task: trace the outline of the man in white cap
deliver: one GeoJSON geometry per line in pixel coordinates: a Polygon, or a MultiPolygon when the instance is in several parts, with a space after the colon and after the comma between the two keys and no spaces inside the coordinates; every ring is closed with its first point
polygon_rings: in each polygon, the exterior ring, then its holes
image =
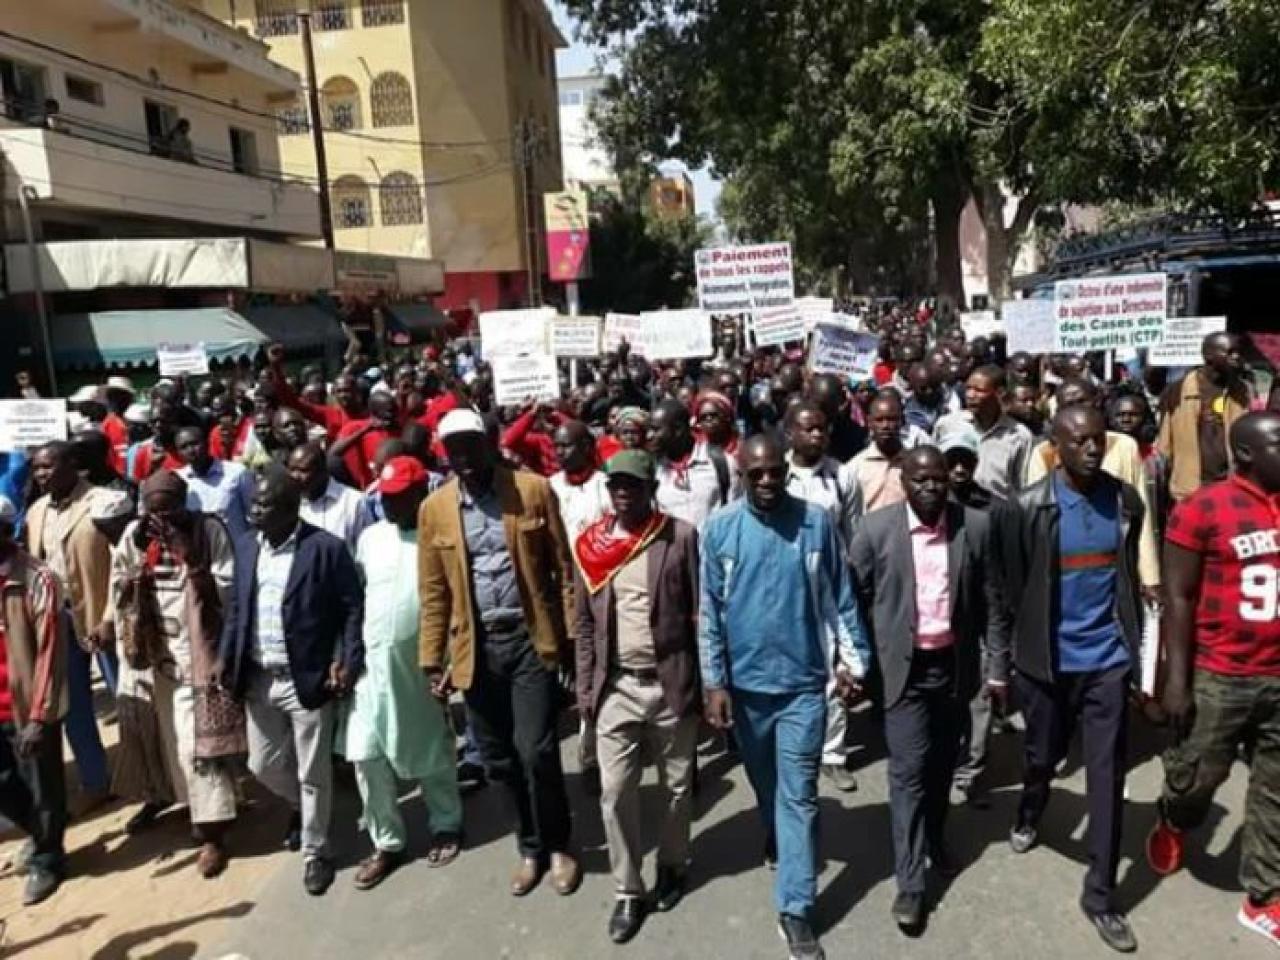
{"type": "Polygon", "coordinates": [[[109,407],[107,387],[83,386],[76,391],[68,401],[69,408],[80,413],[89,425],[101,431],[109,441],[109,466],[118,473],[123,473],[128,445],[128,430],[125,421],[109,407]]]}
{"type": "Polygon", "coordinates": [[[428,498],[421,511],[419,525],[420,661],[436,696],[444,699],[453,687],[463,691],[470,721],[490,778],[506,783],[518,812],[520,863],[509,884],[512,895],[526,896],[549,870],[554,888],[563,896],[574,892],[580,881],[580,868],[569,850],[571,822],[556,732],[558,698],[557,667],[571,655],[566,625],[574,615],[572,559],[556,501],[547,479],[503,466],[479,413],[459,408],[443,417],[438,431],[456,476],[428,498]]]}

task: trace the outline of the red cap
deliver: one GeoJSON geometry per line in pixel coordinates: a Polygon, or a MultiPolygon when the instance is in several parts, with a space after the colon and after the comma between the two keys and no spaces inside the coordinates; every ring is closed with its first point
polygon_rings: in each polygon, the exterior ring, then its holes
{"type": "Polygon", "coordinates": [[[382,494],[398,494],[422,484],[426,484],[429,477],[428,472],[418,459],[408,456],[400,456],[392,459],[386,464],[379,476],[376,486],[377,491],[382,494]]]}
{"type": "Polygon", "coordinates": [[[428,345],[422,349],[422,357],[424,361],[435,361],[439,359],[440,351],[435,345],[428,345]]]}

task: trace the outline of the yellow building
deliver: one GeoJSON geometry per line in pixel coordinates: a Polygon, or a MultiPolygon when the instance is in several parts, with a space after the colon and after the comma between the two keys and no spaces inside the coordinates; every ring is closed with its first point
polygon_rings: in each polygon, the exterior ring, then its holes
{"type": "MultiPolygon", "coordinates": [[[[310,0],[314,52],[332,196],[332,217],[337,248],[384,254],[431,256],[445,261],[446,293],[439,305],[483,309],[524,303],[530,266],[535,277],[545,273],[541,194],[562,187],[554,51],[566,44],[540,0],[310,0]]],[[[309,0],[202,0],[205,11],[269,43],[274,60],[306,74],[298,12],[309,0]]],[[[305,95],[282,94],[274,105],[281,125],[280,155],[286,168],[316,172],[305,95]]]]}
{"type": "Polygon", "coordinates": [[[649,199],[650,207],[657,216],[664,219],[680,219],[694,216],[696,211],[694,187],[688,175],[682,171],[665,174],[653,180],[649,188],[649,199]]]}

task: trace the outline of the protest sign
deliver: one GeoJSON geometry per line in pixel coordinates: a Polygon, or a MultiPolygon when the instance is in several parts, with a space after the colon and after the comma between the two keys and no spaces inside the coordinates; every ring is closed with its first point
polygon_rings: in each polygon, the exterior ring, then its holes
{"type": "Polygon", "coordinates": [[[505,354],[523,354],[534,353],[549,354],[549,328],[556,311],[550,307],[486,312],[480,314],[479,323],[481,338],[485,357],[489,359],[505,354]]]}
{"type": "Polygon", "coordinates": [[[47,400],[0,400],[0,452],[6,453],[40,446],[51,441],[66,441],[68,433],[66,399],[47,400]]]}
{"type": "Polygon", "coordinates": [[[804,317],[793,307],[782,307],[758,311],[753,318],[753,329],[756,347],[779,346],[789,342],[802,341],[806,335],[806,326],[804,317]]]}
{"type": "Polygon", "coordinates": [[[605,318],[603,333],[603,352],[610,353],[617,351],[621,342],[625,339],[634,354],[644,356],[644,350],[641,341],[641,316],[630,314],[608,313],[605,318]]]}
{"type": "Polygon", "coordinates": [[[556,357],[577,358],[593,358],[599,356],[601,323],[598,317],[568,316],[556,316],[551,323],[551,342],[552,352],[556,357]]]}
{"type": "Polygon", "coordinates": [[[828,322],[834,311],[834,302],[833,298],[811,297],[804,297],[794,300],[794,306],[804,320],[806,333],[810,332],[820,322],[828,322]]]}
{"type": "Polygon", "coordinates": [[[687,309],[641,313],[641,339],[645,358],[649,360],[661,360],[711,357],[714,352],[711,319],[709,314],[699,309],[687,309]]]}
{"type": "Polygon", "coordinates": [[[555,357],[546,353],[517,354],[507,353],[491,358],[495,401],[499,406],[518,405],[530,398],[538,400],[554,400],[559,397],[560,389],[559,375],[555,357]]]}
{"type": "Polygon", "coordinates": [[[817,326],[814,331],[808,358],[808,366],[813,372],[834,374],[846,379],[862,379],[870,376],[878,355],[879,339],[873,334],[863,333],[824,323],[817,326]]]}
{"type": "Polygon", "coordinates": [[[159,372],[162,377],[172,377],[190,375],[199,376],[209,374],[209,362],[205,346],[202,342],[193,344],[161,343],[157,345],[156,354],[159,366],[159,372]]]}
{"type": "Polygon", "coordinates": [[[995,312],[990,310],[965,312],[959,314],[959,322],[969,342],[980,337],[987,338],[1006,329],[995,312]]]}
{"type": "Polygon", "coordinates": [[[757,245],[724,247],[699,250],[694,256],[700,307],[704,310],[719,313],[739,313],[790,305],[794,299],[794,277],[790,243],[773,243],[757,245]]]}
{"type": "Polygon", "coordinates": [[[1007,339],[1007,353],[1025,352],[1035,355],[1054,352],[1056,342],[1056,325],[1053,300],[1043,298],[1007,301],[1001,305],[1001,316],[1007,339]]]}
{"type": "Polygon", "coordinates": [[[1183,366],[1198,366],[1203,362],[1202,343],[1206,336],[1226,330],[1227,320],[1225,316],[1207,317],[1184,317],[1168,318],[1165,324],[1163,341],[1148,351],[1148,364],[1152,366],[1176,367],[1183,366]]]}
{"type": "Polygon", "coordinates": [[[1055,349],[1060,352],[1082,352],[1130,347],[1134,348],[1151,347],[1161,342],[1167,313],[1167,278],[1163,272],[1073,279],[1058,281],[1055,286],[1054,308],[1056,328],[1055,349]]]}

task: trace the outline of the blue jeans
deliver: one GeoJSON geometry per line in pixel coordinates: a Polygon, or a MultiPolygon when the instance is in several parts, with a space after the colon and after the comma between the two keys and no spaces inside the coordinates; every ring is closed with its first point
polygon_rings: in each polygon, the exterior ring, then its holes
{"type": "MultiPolygon", "coordinates": [[[[71,746],[83,789],[87,792],[105,792],[110,787],[110,775],[105,751],[99,734],[92,696],[90,655],[76,641],[73,630],[68,630],[69,648],[67,665],[70,703],[65,723],[66,736],[71,746]]],[[[118,660],[114,652],[101,651],[96,654],[100,670],[106,684],[114,697],[118,681],[118,660]]]]}
{"type": "Polygon", "coordinates": [[[827,701],[823,689],[785,694],[765,694],[734,689],[731,693],[735,735],[743,763],[756,796],[766,833],[776,841],[778,867],[775,882],[775,904],[778,912],[808,919],[816,897],[816,870],[818,827],[818,777],[826,726],[827,701]]]}

